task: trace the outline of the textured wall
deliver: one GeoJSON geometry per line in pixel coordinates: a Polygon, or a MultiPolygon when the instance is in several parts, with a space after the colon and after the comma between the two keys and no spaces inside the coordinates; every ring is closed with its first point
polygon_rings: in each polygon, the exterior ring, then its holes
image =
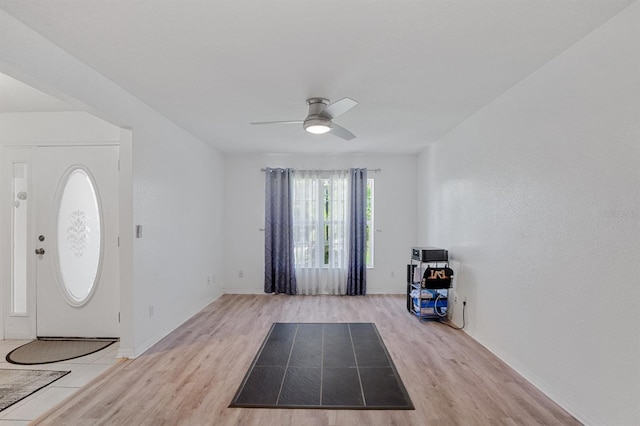
{"type": "MultiPolygon", "coordinates": [[[[429,170],[428,221],[421,221],[420,234],[432,244],[449,248],[458,263],[457,296],[468,299],[468,332],[504,359],[554,399],[588,424],[617,425],[640,425],[640,285],[640,106],[640,4],[636,3],[553,60],[472,117],[420,156],[419,168],[429,170]]],[[[460,306],[456,307],[456,322],[460,322],[460,306]]]]}

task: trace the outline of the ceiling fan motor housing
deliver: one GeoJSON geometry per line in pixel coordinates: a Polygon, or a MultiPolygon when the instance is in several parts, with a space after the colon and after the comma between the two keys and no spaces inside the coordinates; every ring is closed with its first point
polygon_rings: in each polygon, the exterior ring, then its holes
{"type": "Polygon", "coordinates": [[[322,115],[322,114],[329,103],[329,100],[325,98],[308,98],[307,102],[309,106],[309,113],[305,120],[304,119],[303,127],[307,132],[321,134],[330,131],[332,127],[331,119],[322,115]]]}
{"type": "Polygon", "coordinates": [[[329,104],[329,100],[325,98],[316,97],[307,99],[307,102],[309,106],[309,110],[308,117],[312,116],[321,115],[329,104]]]}

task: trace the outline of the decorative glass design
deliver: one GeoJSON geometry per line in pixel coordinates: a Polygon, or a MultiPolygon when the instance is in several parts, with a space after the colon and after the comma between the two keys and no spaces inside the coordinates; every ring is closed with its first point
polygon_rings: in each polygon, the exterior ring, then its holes
{"type": "Polygon", "coordinates": [[[69,224],[66,231],[66,236],[69,248],[76,257],[81,257],[84,253],[86,249],[90,231],[88,224],[88,216],[84,211],[76,210],[71,213],[68,218],[69,224]]]}
{"type": "Polygon", "coordinates": [[[57,226],[57,247],[58,267],[62,285],[68,300],[72,305],[79,306],[87,302],[95,287],[101,259],[101,218],[98,200],[95,187],[92,179],[84,169],[77,167],[67,172],[66,177],[62,182],[62,189],[58,207],[57,226]]]}

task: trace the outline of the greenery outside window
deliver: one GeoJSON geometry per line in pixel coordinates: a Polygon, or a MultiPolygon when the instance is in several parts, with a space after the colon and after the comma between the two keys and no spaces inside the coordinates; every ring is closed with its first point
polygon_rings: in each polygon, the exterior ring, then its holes
{"type": "MultiPolygon", "coordinates": [[[[294,195],[293,199],[294,219],[294,247],[296,267],[330,267],[337,264],[339,256],[343,256],[346,249],[346,228],[348,221],[347,197],[348,178],[346,174],[343,178],[331,178],[317,177],[297,178],[294,182],[294,195]]],[[[366,263],[368,268],[373,268],[374,226],[374,190],[373,179],[367,179],[366,240],[366,263]]]]}

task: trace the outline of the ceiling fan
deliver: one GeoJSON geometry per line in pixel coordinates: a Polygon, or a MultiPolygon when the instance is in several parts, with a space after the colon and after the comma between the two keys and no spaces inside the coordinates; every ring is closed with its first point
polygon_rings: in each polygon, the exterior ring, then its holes
{"type": "Polygon", "coordinates": [[[343,139],[348,140],[355,138],[355,135],[346,129],[332,122],[332,120],[348,111],[352,108],[357,105],[356,101],[349,98],[343,98],[332,103],[326,98],[314,97],[306,100],[310,110],[307,116],[304,120],[286,121],[252,122],[253,125],[274,124],[302,124],[305,131],[315,134],[323,134],[329,132],[343,139]]]}

